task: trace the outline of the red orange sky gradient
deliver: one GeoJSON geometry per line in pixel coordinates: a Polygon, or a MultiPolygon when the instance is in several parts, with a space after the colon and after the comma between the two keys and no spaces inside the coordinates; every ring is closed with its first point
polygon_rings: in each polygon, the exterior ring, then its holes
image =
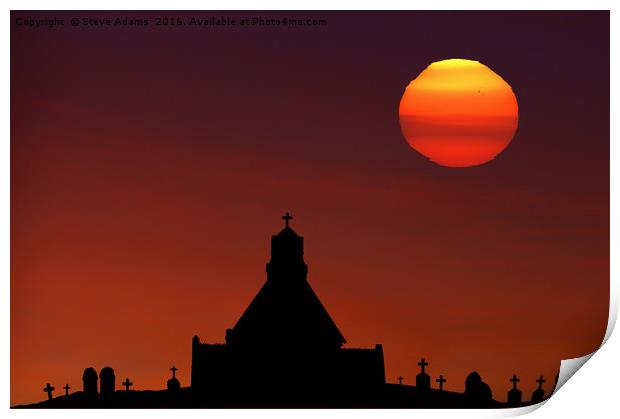
{"type": "Polygon", "coordinates": [[[511,374],[518,373],[527,399],[542,373],[549,389],[561,360],[589,353],[599,345],[607,323],[609,280],[609,17],[607,12],[536,13],[486,12],[274,13],[328,18],[327,27],[223,29],[171,28],[66,28],[27,30],[14,26],[14,16],[42,16],[34,12],[12,12],[11,43],[11,404],[44,400],[44,383],[80,389],[83,368],[113,366],[119,381],[129,376],[136,389],[162,389],[174,363],[182,385],[189,385],[192,335],[209,342],[223,342],[226,328],[233,326],[265,279],[270,237],[282,228],[281,214],[292,211],[292,227],[304,237],[310,282],[352,348],[383,343],[388,382],[413,382],[421,356],[429,360],[428,373],[447,377],[446,389],[462,392],[466,375],[477,369],[499,400],[505,400],[511,374]],[[519,99],[519,129],[511,145],[490,163],[460,171],[438,166],[412,150],[402,136],[398,118],[398,105],[406,85],[430,63],[448,57],[469,57],[487,64],[509,81],[519,99]]]}

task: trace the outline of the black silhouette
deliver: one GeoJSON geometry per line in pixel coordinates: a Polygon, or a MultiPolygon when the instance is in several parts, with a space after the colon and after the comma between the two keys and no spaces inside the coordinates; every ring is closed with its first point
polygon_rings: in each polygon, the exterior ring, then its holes
{"type": "Polygon", "coordinates": [[[179,381],[176,377],[176,371],[179,369],[174,366],[170,367],[170,371],[172,371],[172,378],[170,378],[167,382],[167,388],[170,393],[176,393],[180,392],[181,386],[179,381]]]}
{"type": "Polygon", "coordinates": [[[440,375],[435,381],[439,384],[439,390],[442,391],[443,391],[443,386],[446,381],[448,381],[442,376],[444,375],[440,375]]]}
{"type": "Polygon", "coordinates": [[[115,391],[115,379],[114,370],[110,367],[104,367],[100,372],[99,376],[100,378],[100,393],[102,398],[111,398],[115,391]]]}
{"type": "Polygon", "coordinates": [[[289,221],[293,219],[292,215],[287,211],[286,213],[282,218],[285,222],[285,228],[288,228],[289,226],[289,221]]]}
{"type": "MultiPolygon", "coordinates": [[[[523,405],[520,392],[516,387],[517,375],[512,375],[513,388],[508,394],[508,403],[493,401],[491,389],[476,371],[466,377],[464,394],[444,390],[445,379],[442,374],[436,379],[439,389],[431,388],[431,378],[425,369],[429,365],[424,357],[418,363],[422,370],[416,377],[416,386],[404,385],[402,376],[398,376],[398,384],[385,383],[383,351],[381,344],[365,349],[343,348],[345,339],[307,281],[308,268],[303,257],[303,238],[293,231],[289,224],[293,217],[287,212],[282,218],[285,224],[284,229],[271,238],[271,259],[266,267],[267,280],[233,328],[226,331],[224,344],[201,343],[197,335],[192,338],[191,387],[182,388],[176,374],[178,368],[171,366],[172,377],[166,381],[166,389],[158,391],[129,391],[133,384],[128,378],[122,383],[125,391],[115,391],[115,371],[109,367],[103,368],[98,376],[94,368],[86,368],[83,373],[83,391],[70,394],[67,383],[64,396],[52,398],[53,387],[49,384],[44,388],[49,400],[28,407],[91,408],[180,408],[263,407],[448,408],[468,407],[487,408],[523,405]],[[100,377],[100,392],[96,386],[100,377]],[[289,379],[293,373],[296,380],[289,379]]],[[[544,399],[542,385],[545,381],[541,375],[538,388],[532,396],[532,402],[544,399]]]]}
{"type": "Polygon", "coordinates": [[[93,397],[97,396],[98,392],[98,374],[94,368],[85,368],[82,379],[83,381],[83,391],[86,396],[93,397]]]}
{"type": "Polygon", "coordinates": [[[467,376],[465,383],[465,395],[471,404],[480,403],[487,401],[492,400],[492,395],[490,387],[482,381],[481,377],[478,373],[474,371],[467,376]]]}
{"type": "Polygon", "coordinates": [[[416,387],[419,392],[427,392],[431,389],[430,377],[425,371],[425,367],[428,366],[428,362],[423,357],[418,364],[421,368],[421,372],[416,376],[416,387]]]}
{"type": "Polygon", "coordinates": [[[125,386],[125,390],[128,391],[129,391],[129,387],[133,385],[133,383],[128,379],[130,378],[125,378],[127,379],[123,382],[122,383],[123,386],[125,386]]]}
{"type": "Polygon", "coordinates": [[[508,396],[507,400],[509,405],[514,406],[520,405],[522,401],[522,392],[517,388],[517,384],[520,380],[515,373],[509,381],[513,383],[513,387],[508,392],[508,396]]]}
{"type": "Polygon", "coordinates": [[[311,404],[344,396],[348,398],[375,391],[385,383],[382,345],[377,345],[372,349],[343,349],[345,339],[307,281],[308,268],[304,260],[303,239],[288,225],[293,216],[286,212],[284,229],[271,238],[271,259],[266,267],[267,279],[263,286],[233,328],[226,331],[224,344],[201,343],[197,335],[192,340],[192,357],[191,386],[194,393],[215,396],[221,400],[246,402],[250,405],[276,405],[294,403],[311,404]],[[293,370],[296,377],[295,386],[290,386],[290,375],[293,370]]]}
{"type": "Polygon", "coordinates": [[[45,388],[42,390],[48,394],[48,400],[52,400],[53,398],[52,393],[55,389],[54,387],[50,386],[50,383],[47,383],[45,388]]]}
{"type": "Polygon", "coordinates": [[[539,403],[543,401],[544,395],[544,389],[543,391],[542,386],[546,381],[541,374],[541,376],[536,381],[538,384],[538,388],[532,393],[531,402],[534,403],[539,403]]]}

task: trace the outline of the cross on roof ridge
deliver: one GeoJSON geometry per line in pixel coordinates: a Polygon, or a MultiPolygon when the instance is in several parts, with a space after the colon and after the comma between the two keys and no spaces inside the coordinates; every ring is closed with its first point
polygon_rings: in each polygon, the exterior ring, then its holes
{"type": "Polygon", "coordinates": [[[287,211],[285,215],[283,216],[282,217],[283,220],[285,220],[285,228],[289,227],[289,221],[293,219],[292,215],[287,211]]]}

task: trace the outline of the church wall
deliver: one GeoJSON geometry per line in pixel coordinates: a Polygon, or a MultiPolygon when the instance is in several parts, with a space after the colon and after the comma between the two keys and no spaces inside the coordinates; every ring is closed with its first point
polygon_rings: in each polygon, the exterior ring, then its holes
{"type": "Polygon", "coordinates": [[[221,344],[206,344],[202,343],[193,345],[192,356],[192,367],[191,380],[192,390],[196,392],[211,391],[215,388],[224,388],[228,386],[230,377],[234,375],[231,366],[230,356],[225,345],[221,344]]]}
{"type": "Polygon", "coordinates": [[[338,368],[341,372],[342,377],[347,381],[355,383],[360,386],[371,386],[385,384],[385,376],[383,352],[381,345],[376,345],[375,349],[342,349],[339,351],[338,368]]]}
{"type": "Polygon", "coordinates": [[[192,369],[192,388],[195,393],[227,394],[257,394],[268,389],[280,391],[300,391],[314,393],[329,391],[336,391],[340,388],[352,389],[356,388],[363,389],[385,384],[385,377],[382,346],[378,345],[373,349],[342,349],[327,352],[311,351],[280,350],[271,352],[268,350],[243,354],[225,345],[198,344],[193,346],[192,369]]]}

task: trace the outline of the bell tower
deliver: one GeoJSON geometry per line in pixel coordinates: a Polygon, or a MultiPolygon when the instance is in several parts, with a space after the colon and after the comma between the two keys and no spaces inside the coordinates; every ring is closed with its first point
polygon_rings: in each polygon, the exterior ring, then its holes
{"type": "Polygon", "coordinates": [[[276,235],[271,237],[271,260],[266,264],[267,281],[277,281],[281,280],[292,281],[305,281],[307,276],[308,268],[303,257],[304,253],[303,248],[303,237],[299,236],[289,225],[289,221],[293,218],[288,211],[282,218],[285,222],[285,227],[276,235]]]}
{"type": "Polygon", "coordinates": [[[226,335],[227,344],[240,350],[251,350],[255,352],[266,348],[302,351],[321,350],[333,351],[341,347],[346,341],[313,290],[307,280],[308,267],[304,260],[304,239],[294,231],[289,224],[292,217],[288,212],[282,218],[285,223],[284,228],[271,238],[271,257],[266,266],[267,278],[264,284],[236,324],[226,335]]]}

